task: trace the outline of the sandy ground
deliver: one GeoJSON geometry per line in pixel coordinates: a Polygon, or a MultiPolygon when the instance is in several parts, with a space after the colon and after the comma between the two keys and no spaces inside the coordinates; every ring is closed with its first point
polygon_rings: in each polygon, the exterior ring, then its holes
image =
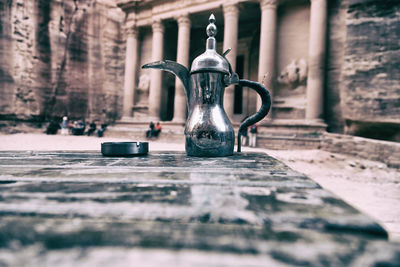
{"type": "MultiPolygon", "coordinates": [[[[334,193],[353,206],[372,217],[388,231],[391,240],[400,242],[400,170],[389,168],[383,163],[358,159],[353,157],[316,150],[297,150],[285,151],[281,150],[255,149],[244,147],[242,151],[255,151],[264,152],[282,161],[292,168],[308,176],[313,179],[326,189],[334,193]]],[[[64,136],[60,135],[50,136],[42,134],[14,134],[8,135],[0,134],[0,150],[97,150],[100,154],[101,142],[120,141],[133,141],[128,139],[106,137],[102,138],[82,136],[64,136]]],[[[165,150],[184,150],[184,143],[164,143],[152,140],[149,144],[150,151],[165,150]]]]}

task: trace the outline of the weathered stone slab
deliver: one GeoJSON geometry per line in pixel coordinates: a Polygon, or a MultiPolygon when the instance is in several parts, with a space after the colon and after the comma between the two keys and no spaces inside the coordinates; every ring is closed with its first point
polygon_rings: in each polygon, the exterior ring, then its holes
{"type": "Polygon", "coordinates": [[[305,176],[292,170],[277,160],[261,153],[243,153],[224,158],[191,158],[180,152],[155,152],[146,156],[127,158],[107,158],[96,152],[0,152],[0,265],[69,265],[86,266],[139,264],[143,266],[157,266],[164,264],[179,266],[277,266],[298,265],[313,266],[346,265],[363,266],[378,263],[397,263],[400,255],[400,245],[386,242],[387,232],[368,217],[362,214],[305,176]]]}

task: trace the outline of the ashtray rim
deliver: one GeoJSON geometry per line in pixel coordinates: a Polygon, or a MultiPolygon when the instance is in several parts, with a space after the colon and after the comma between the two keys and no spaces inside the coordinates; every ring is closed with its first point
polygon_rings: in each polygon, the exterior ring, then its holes
{"type": "Polygon", "coordinates": [[[103,156],[131,156],[144,155],[148,153],[148,142],[143,142],[134,141],[130,142],[107,142],[101,143],[101,152],[103,156]]]}

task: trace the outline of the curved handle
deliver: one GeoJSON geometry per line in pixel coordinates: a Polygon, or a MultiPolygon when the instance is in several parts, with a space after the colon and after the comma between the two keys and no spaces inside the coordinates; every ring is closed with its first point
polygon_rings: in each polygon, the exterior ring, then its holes
{"type": "Polygon", "coordinates": [[[269,91],[262,85],[260,83],[247,80],[239,80],[239,85],[242,86],[248,87],[254,89],[260,96],[262,101],[262,105],[261,107],[256,114],[254,114],[248,118],[240,125],[238,133],[238,143],[237,152],[241,152],[241,136],[242,134],[249,126],[254,124],[258,122],[264,118],[268,113],[270,109],[271,105],[271,97],[269,91]]]}

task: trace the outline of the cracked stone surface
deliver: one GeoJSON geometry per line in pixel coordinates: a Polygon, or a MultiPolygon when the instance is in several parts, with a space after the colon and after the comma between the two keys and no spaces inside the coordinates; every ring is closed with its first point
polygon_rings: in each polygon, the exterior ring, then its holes
{"type": "Polygon", "coordinates": [[[366,266],[378,264],[398,264],[400,260],[400,244],[387,241],[387,233],[381,226],[305,176],[292,170],[279,161],[263,153],[237,153],[227,158],[198,158],[188,157],[182,152],[155,152],[145,156],[126,158],[107,158],[96,152],[0,152],[0,265],[25,266],[51,265],[68,266],[120,266],[137,263],[141,266],[264,266],[299,266],[366,266]]]}

